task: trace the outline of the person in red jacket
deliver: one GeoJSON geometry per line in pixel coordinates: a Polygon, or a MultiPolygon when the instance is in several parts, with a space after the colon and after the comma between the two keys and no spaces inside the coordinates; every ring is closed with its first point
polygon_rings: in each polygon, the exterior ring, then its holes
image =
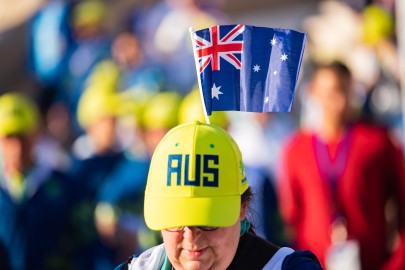
{"type": "Polygon", "coordinates": [[[326,269],[345,269],[388,270],[405,269],[405,177],[402,151],[393,143],[386,129],[351,120],[353,113],[349,105],[350,90],[352,83],[351,73],[345,65],[336,62],[331,64],[315,66],[309,85],[309,93],[317,104],[320,111],[318,122],[310,131],[302,129],[293,136],[286,146],[283,153],[283,164],[279,174],[279,191],[281,211],[285,221],[295,236],[293,240],[297,248],[312,250],[326,269]],[[394,202],[397,207],[396,244],[388,248],[392,232],[387,225],[386,208],[388,201],[394,202]]]}

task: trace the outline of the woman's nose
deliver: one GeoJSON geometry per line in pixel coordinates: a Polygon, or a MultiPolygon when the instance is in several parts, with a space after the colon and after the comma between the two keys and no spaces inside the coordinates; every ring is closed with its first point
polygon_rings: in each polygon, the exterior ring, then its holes
{"type": "Polygon", "coordinates": [[[202,233],[203,232],[199,229],[195,227],[187,227],[187,225],[184,229],[183,233],[183,237],[186,239],[190,241],[192,241],[199,238],[202,233]]]}

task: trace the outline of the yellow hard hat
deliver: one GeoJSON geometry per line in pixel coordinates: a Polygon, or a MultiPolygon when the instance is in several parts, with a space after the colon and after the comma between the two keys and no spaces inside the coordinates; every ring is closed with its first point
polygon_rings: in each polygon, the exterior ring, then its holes
{"type": "Polygon", "coordinates": [[[182,98],[180,94],[174,91],[167,91],[165,92],[161,92],[156,94],[147,101],[144,108],[142,115],[141,124],[144,128],[148,129],[161,128],[171,128],[177,125],[178,121],[178,111],[182,98]]]}
{"type": "Polygon", "coordinates": [[[112,91],[102,91],[96,88],[92,88],[85,91],[80,99],[78,106],[78,120],[80,125],[84,128],[86,128],[94,123],[100,119],[104,117],[113,116],[117,116],[119,105],[120,100],[118,94],[112,91]]]}
{"type": "Polygon", "coordinates": [[[24,96],[20,94],[14,93],[10,93],[0,96],[0,136],[17,135],[22,135],[29,134],[37,128],[38,124],[38,111],[36,106],[31,100],[24,96]]]}
{"type": "MultiPolygon", "coordinates": [[[[183,100],[180,106],[179,111],[179,124],[184,123],[191,122],[197,120],[201,122],[205,122],[205,118],[203,108],[201,96],[198,88],[194,88],[183,100]]],[[[209,118],[211,124],[217,125],[225,129],[228,127],[229,121],[226,113],[222,111],[214,111],[209,118]]]]}
{"type": "Polygon", "coordinates": [[[364,9],[363,13],[362,26],[362,34],[364,42],[371,45],[375,44],[381,40],[390,37],[394,32],[394,19],[392,15],[381,7],[377,5],[370,5],[364,9]]]}

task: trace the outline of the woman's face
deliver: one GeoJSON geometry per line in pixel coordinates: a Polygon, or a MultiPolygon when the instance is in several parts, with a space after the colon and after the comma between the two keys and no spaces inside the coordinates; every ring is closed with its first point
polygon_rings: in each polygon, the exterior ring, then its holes
{"type": "Polygon", "coordinates": [[[339,121],[344,118],[347,110],[349,96],[348,98],[350,83],[342,80],[333,71],[326,69],[321,69],[315,75],[311,85],[312,94],[316,99],[321,107],[323,113],[324,121],[339,121]]]}
{"type": "Polygon", "coordinates": [[[244,219],[246,215],[246,204],[242,204],[239,220],[233,225],[229,227],[221,227],[213,231],[203,231],[195,227],[185,227],[181,232],[170,232],[162,229],[162,234],[167,255],[174,268],[178,270],[222,270],[227,268],[232,261],[236,252],[240,236],[240,221],[244,219]]]}

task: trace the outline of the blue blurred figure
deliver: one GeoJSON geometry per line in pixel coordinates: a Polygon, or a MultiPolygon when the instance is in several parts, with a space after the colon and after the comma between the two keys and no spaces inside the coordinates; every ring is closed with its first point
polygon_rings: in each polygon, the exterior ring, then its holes
{"type": "Polygon", "coordinates": [[[141,252],[156,244],[159,240],[159,236],[154,232],[147,228],[143,218],[143,200],[144,195],[143,190],[146,186],[146,182],[149,165],[149,161],[138,158],[127,153],[125,159],[121,160],[109,174],[101,187],[97,195],[97,205],[95,211],[95,215],[96,227],[100,234],[110,238],[114,242],[115,248],[115,260],[120,261],[124,260],[132,254],[141,252]]]}
{"type": "MultiPolygon", "coordinates": [[[[62,94],[67,103],[72,115],[76,114],[78,103],[81,96],[86,86],[85,84],[94,66],[99,62],[109,57],[111,43],[111,39],[105,32],[103,26],[107,13],[107,5],[104,1],[98,0],[87,0],[79,2],[72,7],[71,16],[71,29],[73,41],[68,49],[68,61],[62,76],[61,88],[62,94]]],[[[75,133],[80,133],[81,129],[73,117],[73,126],[75,133]]]]}
{"type": "Polygon", "coordinates": [[[0,211],[2,215],[0,222],[0,245],[4,246],[6,259],[3,263],[9,262],[10,268],[14,270],[33,269],[70,269],[74,268],[72,257],[77,245],[77,240],[73,225],[72,208],[75,193],[71,180],[64,173],[54,170],[47,164],[37,163],[32,152],[38,135],[39,118],[36,106],[26,97],[20,94],[11,93],[0,96],[0,151],[1,155],[0,188],[0,211]]]}
{"type": "Polygon", "coordinates": [[[77,139],[73,145],[72,151],[74,161],[70,173],[77,186],[80,186],[79,203],[75,210],[75,216],[79,219],[81,240],[81,250],[78,251],[79,259],[79,264],[78,269],[109,269],[113,268],[115,255],[114,244],[111,238],[100,235],[96,228],[95,217],[95,210],[97,203],[98,194],[106,182],[106,178],[123,159],[123,154],[117,143],[116,131],[117,109],[119,106],[119,97],[116,92],[107,85],[105,89],[99,85],[95,85],[85,90],[79,102],[78,109],[78,121],[83,129],[85,130],[85,134],[77,139]]]}
{"type": "Polygon", "coordinates": [[[158,64],[144,54],[138,36],[134,33],[130,31],[125,31],[116,35],[111,46],[111,58],[117,66],[120,72],[120,76],[118,86],[119,91],[130,91],[135,98],[140,99],[140,96],[145,95],[153,94],[161,90],[165,80],[162,70],[158,64]]]}
{"type": "Polygon", "coordinates": [[[63,73],[67,63],[67,53],[70,48],[72,42],[71,31],[69,19],[70,10],[71,6],[65,0],[53,0],[46,3],[35,15],[31,21],[29,34],[30,33],[29,49],[30,55],[30,71],[41,87],[41,91],[45,91],[47,95],[58,96],[60,84],[60,78],[63,73]]]}

